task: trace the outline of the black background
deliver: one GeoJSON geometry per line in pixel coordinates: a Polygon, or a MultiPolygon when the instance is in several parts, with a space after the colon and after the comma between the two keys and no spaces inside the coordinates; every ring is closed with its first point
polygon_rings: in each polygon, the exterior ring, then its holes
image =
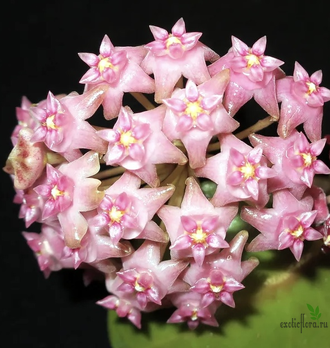
{"type": "MultiPolygon", "coordinates": [[[[310,74],[321,68],[324,74],[322,86],[330,88],[330,22],[326,0],[274,1],[251,0],[241,1],[150,1],[140,2],[88,0],[26,1],[6,1],[6,7],[1,9],[1,68],[0,72],[1,86],[1,166],[3,166],[11,148],[10,135],[16,123],[15,107],[20,106],[23,94],[33,103],[44,99],[49,91],[55,93],[68,93],[75,90],[81,93],[83,88],[78,82],[88,66],[79,59],[77,52],[93,52],[97,54],[102,37],[107,34],[115,46],[132,46],[145,44],[153,40],[148,25],[156,25],[170,30],[174,23],[181,17],[185,19],[187,31],[203,31],[201,41],[221,55],[225,54],[231,45],[231,35],[238,37],[250,46],[264,34],[268,41],[266,54],[286,61],[282,68],[288,75],[292,75],[296,59],[310,74]]],[[[19,206],[12,203],[14,192],[10,178],[6,173],[1,172],[1,198],[0,221],[2,225],[0,236],[0,341],[5,343],[2,347],[62,347],[95,347],[104,348],[109,347],[106,330],[106,311],[94,303],[107,295],[103,284],[94,284],[90,287],[84,288],[80,271],[64,271],[53,273],[46,281],[39,270],[35,259],[21,234],[25,228],[23,222],[17,218],[19,206]]],[[[324,119],[324,134],[329,133],[330,105],[326,104],[324,119]]]]}

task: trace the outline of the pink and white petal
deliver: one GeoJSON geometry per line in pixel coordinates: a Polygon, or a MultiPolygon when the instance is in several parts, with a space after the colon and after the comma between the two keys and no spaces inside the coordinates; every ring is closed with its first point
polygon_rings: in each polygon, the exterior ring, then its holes
{"type": "Polygon", "coordinates": [[[97,83],[101,81],[101,75],[99,70],[97,69],[99,68],[90,68],[81,78],[79,81],[79,83],[84,84],[90,84],[97,83]]]}
{"type": "Polygon", "coordinates": [[[174,25],[171,30],[173,35],[177,36],[181,36],[185,33],[186,33],[185,23],[183,18],[181,17],[174,25]]]}
{"type": "Polygon", "coordinates": [[[201,114],[197,117],[196,122],[197,126],[203,131],[210,132],[214,130],[213,122],[212,121],[209,115],[208,115],[204,113],[202,114],[201,114]]]}
{"type": "Polygon", "coordinates": [[[167,39],[169,34],[168,33],[165,29],[158,27],[159,26],[150,25],[149,27],[151,32],[156,40],[158,40],[162,41],[167,39]]]}
{"type": "Polygon", "coordinates": [[[185,94],[187,98],[190,102],[196,102],[199,97],[199,93],[198,89],[196,85],[193,81],[189,80],[188,80],[186,84],[185,93],[185,94]]]}
{"type": "Polygon", "coordinates": [[[294,66],[294,70],[293,77],[294,81],[303,81],[309,78],[309,76],[306,70],[296,61],[294,66]]]}
{"type": "Polygon", "coordinates": [[[182,99],[174,98],[168,98],[170,99],[165,99],[163,100],[164,104],[170,108],[172,110],[177,113],[181,113],[181,112],[185,111],[186,107],[187,107],[186,103],[181,100],[182,99]]]}
{"type": "Polygon", "coordinates": [[[313,162],[313,168],[316,174],[330,174],[330,169],[325,163],[320,160],[317,160],[313,162]]]}
{"type": "Polygon", "coordinates": [[[184,54],[184,50],[181,44],[182,43],[172,43],[168,48],[168,54],[172,59],[176,59],[179,60],[184,54]]]}
{"type": "Polygon", "coordinates": [[[97,66],[100,60],[98,56],[96,54],[90,53],[78,53],[78,56],[88,65],[92,67],[93,67],[97,66]]]}
{"type": "Polygon", "coordinates": [[[236,186],[241,184],[243,180],[244,176],[242,172],[240,171],[234,171],[228,175],[226,183],[229,185],[236,186]]]}
{"type": "Polygon", "coordinates": [[[104,159],[107,165],[118,165],[125,157],[125,147],[122,145],[116,145],[112,147],[108,149],[108,150],[104,156],[104,159]]]}
{"type": "Polygon", "coordinates": [[[119,141],[120,139],[120,133],[117,131],[113,129],[103,129],[96,132],[96,134],[101,138],[107,141],[112,144],[113,144],[119,141]]]}
{"type": "Polygon", "coordinates": [[[192,252],[194,259],[197,264],[197,265],[202,266],[203,263],[205,258],[205,249],[203,245],[201,244],[197,244],[193,246],[192,247],[192,252]]]}
{"type": "Polygon", "coordinates": [[[310,79],[314,84],[319,85],[321,84],[323,76],[322,70],[319,70],[315,72],[310,76],[310,79]]]}
{"type": "Polygon", "coordinates": [[[117,87],[114,88],[110,87],[106,94],[102,104],[103,106],[103,113],[106,120],[110,120],[118,116],[119,113],[122,106],[122,101],[124,93],[122,90],[117,87]]]}
{"type": "Polygon", "coordinates": [[[232,36],[231,39],[234,52],[236,52],[240,55],[244,55],[249,51],[249,47],[242,41],[241,40],[234,36],[232,36]]]}
{"type": "Polygon", "coordinates": [[[230,116],[234,117],[238,110],[250,100],[253,96],[253,91],[249,91],[244,89],[236,83],[230,81],[226,90],[225,97],[223,103],[227,111],[230,116]]]}
{"type": "Polygon", "coordinates": [[[194,233],[197,229],[197,225],[196,221],[188,216],[181,216],[181,223],[183,227],[185,230],[186,231],[190,233],[194,233]]]}
{"type": "Polygon", "coordinates": [[[259,65],[255,65],[250,68],[250,72],[249,77],[251,81],[255,82],[259,82],[263,81],[264,77],[264,72],[263,68],[259,65]]]}
{"type": "Polygon", "coordinates": [[[266,36],[263,36],[254,43],[252,47],[252,53],[258,56],[263,55],[265,51],[267,42],[267,40],[266,36]]]}
{"type": "Polygon", "coordinates": [[[188,51],[195,47],[199,39],[202,35],[202,33],[198,32],[188,32],[190,33],[186,33],[181,37],[181,41],[184,46],[185,51],[188,51]]]}
{"type": "Polygon", "coordinates": [[[185,133],[192,129],[193,125],[193,121],[191,117],[185,114],[184,114],[180,116],[176,126],[175,129],[176,131],[181,133],[185,133]]]}
{"type": "Polygon", "coordinates": [[[146,226],[138,236],[139,239],[145,239],[161,243],[167,243],[169,240],[168,234],[153,221],[149,221],[146,226]]]}
{"type": "Polygon", "coordinates": [[[322,233],[312,228],[309,228],[304,231],[304,238],[309,241],[318,240],[323,238],[324,237],[322,233]]]}
{"type": "Polygon", "coordinates": [[[138,162],[144,162],[145,155],[145,151],[144,146],[136,143],[134,143],[130,145],[129,150],[129,154],[132,159],[138,162]]]}
{"type": "Polygon", "coordinates": [[[298,262],[299,262],[301,257],[304,245],[303,241],[297,239],[294,243],[290,248],[290,249],[298,262]]]}

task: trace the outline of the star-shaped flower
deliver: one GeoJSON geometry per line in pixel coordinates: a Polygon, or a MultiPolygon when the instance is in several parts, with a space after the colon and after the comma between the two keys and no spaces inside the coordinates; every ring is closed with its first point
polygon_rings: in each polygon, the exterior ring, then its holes
{"type": "Polygon", "coordinates": [[[159,185],[159,181],[156,170],[156,164],[163,163],[172,163],[185,164],[187,160],[186,156],[175,146],[169,140],[162,131],[162,125],[165,114],[166,107],[163,105],[154,109],[139,113],[133,113],[128,107],[122,108],[117,121],[112,129],[104,129],[97,132],[100,137],[108,142],[108,149],[105,154],[104,158],[107,165],[120,165],[134,173],[151,186],[155,187],[159,185]]]}
{"type": "Polygon", "coordinates": [[[220,153],[208,158],[204,167],[198,168],[194,171],[198,177],[204,177],[213,181],[218,185],[215,193],[211,201],[215,206],[224,206],[229,203],[247,200],[261,207],[265,206],[268,201],[269,197],[267,189],[267,182],[268,178],[275,176],[276,172],[270,167],[269,169],[267,159],[263,155],[261,146],[252,148],[248,145],[231,134],[219,136],[221,149],[220,153]]]}
{"type": "Polygon", "coordinates": [[[206,61],[213,61],[219,57],[216,53],[206,46],[199,42],[202,33],[196,32],[186,33],[185,22],[181,17],[172,28],[172,32],[168,33],[165,29],[155,26],[149,26],[155,40],[145,46],[149,51],[141,64],[142,68],[149,74],[154,74],[156,88],[155,95],[155,102],[161,103],[162,99],[169,98],[177,82],[182,75],[191,80],[197,85],[202,83],[210,78],[206,63],[206,61]]]}
{"type": "Polygon", "coordinates": [[[322,71],[318,70],[309,76],[306,70],[296,61],[295,64],[293,76],[289,76],[277,81],[277,96],[278,100],[281,104],[280,116],[277,133],[283,138],[288,137],[298,125],[303,124],[305,132],[310,141],[315,141],[321,139],[322,132],[323,104],[330,100],[330,90],[320,86],[322,79],[322,71]]]}
{"type": "Polygon", "coordinates": [[[167,205],[163,206],[157,213],[165,225],[171,241],[170,251],[172,259],[178,259],[193,258],[198,265],[202,265],[205,256],[224,248],[228,247],[228,243],[225,240],[226,232],[231,222],[237,213],[238,209],[236,205],[229,205],[225,207],[217,208],[212,205],[204,195],[195,179],[189,177],[186,181],[186,189],[181,206],[181,208],[167,205]]]}
{"type": "Polygon", "coordinates": [[[313,210],[313,199],[310,195],[298,201],[288,190],[282,190],[273,193],[273,208],[265,209],[259,209],[251,207],[243,207],[241,211],[241,218],[253,226],[261,232],[248,246],[247,250],[252,252],[275,249],[280,250],[289,248],[298,262],[301,257],[305,240],[317,240],[323,238],[323,234],[311,227],[317,214],[317,210],[313,210]]]}
{"type": "Polygon", "coordinates": [[[106,34],[101,43],[98,55],[91,53],[79,53],[79,56],[90,68],[81,79],[80,82],[86,84],[86,89],[89,89],[98,84],[104,84],[108,86],[105,96],[102,103],[104,110],[104,115],[107,120],[117,117],[121,107],[124,92],[130,92],[153,93],[155,88],[153,79],[145,73],[139,65],[146,53],[146,49],[142,47],[115,47],[106,34]]]}
{"type": "Polygon", "coordinates": [[[279,116],[278,102],[276,97],[275,80],[285,75],[279,67],[285,63],[280,60],[265,55],[266,43],[266,36],[257,40],[251,48],[239,39],[232,35],[232,46],[228,53],[209,66],[209,71],[212,76],[224,69],[230,68],[230,81],[226,90],[224,101],[224,105],[231,116],[234,116],[243,105],[253,97],[258,104],[271,116],[277,120],[279,116]]]}
{"type": "Polygon", "coordinates": [[[90,224],[106,230],[114,244],[117,244],[120,239],[130,240],[135,238],[151,240],[164,243],[168,242],[168,236],[152,219],[161,206],[171,197],[175,189],[173,185],[168,185],[167,187],[151,188],[140,188],[141,182],[140,178],[133,174],[127,171],[113,184],[108,189],[104,191],[104,197],[97,209],[97,215],[91,220],[90,224]]]}
{"type": "Polygon", "coordinates": [[[217,134],[226,133],[230,133],[238,127],[239,123],[229,116],[222,104],[222,97],[229,80],[229,71],[225,70],[198,86],[191,80],[188,80],[185,89],[176,89],[170,99],[164,99],[164,103],[168,106],[165,117],[163,128],[164,132],[170,140],[180,139],[184,144],[188,154],[190,167],[195,168],[203,166],[206,160],[206,153],[207,147],[212,137],[217,134]]]}
{"type": "Polygon", "coordinates": [[[307,187],[311,188],[315,174],[330,174],[330,170],[322,161],[316,158],[321,154],[327,139],[321,139],[310,144],[305,135],[301,132],[294,130],[288,138],[284,139],[277,137],[268,137],[257,134],[253,134],[249,137],[250,141],[254,146],[262,147],[264,155],[275,165],[271,168],[276,171],[276,175],[268,180],[268,191],[272,192],[283,189],[289,189],[296,198],[300,199],[304,193],[307,187]]]}

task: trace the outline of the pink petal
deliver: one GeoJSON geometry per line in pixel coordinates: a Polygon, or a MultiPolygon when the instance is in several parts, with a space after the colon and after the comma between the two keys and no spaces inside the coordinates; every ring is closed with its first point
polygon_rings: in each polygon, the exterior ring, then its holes
{"type": "Polygon", "coordinates": [[[215,95],[208,97],[204,97],[201,102],[201,107],[206,110],[211,110],[217,106],[217,105],[221,104],[222,96],[220,95],[215,95]]]}
{"type": "Polygon", "coordinates": [[[330,169],[329,167],[325,165],[325,163],[319,160],[317,160],[313,162],[313,168],[316,174],[330,174],[330,169]]]}
{"type": "Polygon", "coordinates": [[[181,216],[181,223],[186,232],[192,233],[196,231],[197,229],[197,224],[195,220],[187,216],[181,216]]]}
{"type": "Polygon", "coordinates": [[[225,284],[224,288],[229,292],[234,292],[240,290],[244,288],[244,285],[243,285],[237,281],[233,278],[227,278],[225,282],[225,284]]]}
{"type": "Polygon", "coordinates": [[[290,249],[298,262],[300,262],[299,261],[301,257],[304,245],[304,243],[299,239],[297,239],[294,243],[290,248],[290,249]]]}
{"type": "Polygon", "coordinates": [[[197,87],[195,83],[191,80],[188,80],[186,84],[185,93],[187,98],[190,102],[194,102],[198,100],[199,96],[199,92],[197,87]]]}
{"type": "Polygon", "coordinates": [[[197,264],[197,265],[201,266],[203,264],[205,256],[205,250],[204,246],[200,244],[197,244],[192,247],[192,251],[194,259],[197,264]]]}
{"type": "Polygon", "coordinates": [[[187,249],[191,247],[191,239],[188,235],[185,235],[181,236],[171,245],[169,249],[178,250],[182,250],[187,249]]]}
{"type": "Polygon", "coordinates": [[[177,124],[175,129],[179,132],[185,132],[189,131],[192,127],[193,126],[193,122],[192,118],[184,114],[185,115],[180,116],[177,124]]]}
{"type": "Polygon", "coordinates": [[[213,216],[215,217],[209,217],[204,219],[201,226],[204,231],[208,232],[208,233],[213,231],[217,226],[219,221],[219,217],[217,216],[213,216]]]}
{"type": "Polygon", "coordinates": [[[234,148],[231,148],[230,151],[230,159],[234,164],[235,166],[240,167],[246,164],[245,156],[234,148]]]}
{"type": "Polygon", "coordinates": [[[213,293],[209,292],[205,294],[204,294],[203,298],[202,296],[201,305],[204,309],[205,308],[211,304],[215,299],[215,297],[213,293]]]}
{"type": "Polygon", "coordinates": [[[310,152],[313,156],[317,156],[321,154],[326,143],[326,139],[324,138],[325,139],[321,139],[312,143],[310,147],[310,152]]]}
{"type": "Polygon", "coordinates": [[[162,41],[167,39],[168,37],[168,32],[164,29],[157,26],[150,25],[149,28],[153,35],[156,40],[160,40],[162,41]]]}
{"type": "Polygon", "coordinates": [[[264,72],[261,66],[259,65],[255,65],[250,68],[250,79],[254,82],[259,82],[263,80],[264,76],[264,72]]]}
{"type": "Polygon", "coordinates": [[[182,17],[174,24],[174,26],[172,28],[172,34],[176,36],[180,36],[184,34],[186,31],[185,27],[185,23],[182,17]]]}
{"type": "Polygon", "coordinates": [[[205,114],[201,114],[197,117],[196,122],[199,128],[203,131],[212,131],[214,127],[213,128],[213,123],[209,115],[205,114]]]}
{"type": "Polygon", "coordinates": [[[244,176],[242,172],[238,171],[233,171],[227,178],[227,184],[229,185],[236,186],[241,184],[244,178],[244,176]]]}
{"type": "Polygon", "coordinates": [[[125,147],[122,145],[116,145],[107,151],[105,158],[106,164],[118,164],[125,156],[125,147]]]}
{"type": "Polygon", "coordinates": [[[123,192],[117,197],[114,204],[118,209],[123,211],[127,209],[128,208],[130,204],[130,200],[126,192],[123,192]]]}
{"type": "Polygon", "coordinates": [[[215,234],[211,234],[213,235],[208,236],[206,240],[208,245],[213,248],[217,249],[221,248],[225,248],[229,247],[229,244],[225,241],[219,236],[215,234]]]}
{"type": "Polygon", "coordinates": [[[197,292],[201,294],[202,294],[206,293],[209,289],[209,284],[206,280],[205,278],[201,278],[203,279],[199,279],[191,288],[192,291],[197,292]]]}
{"type": "Polygon", "coordinates": [[[259,177],[261,179],[266,179],[274,177],[277,175],[276,171],[274,169],[264,166],[259,166],[256,170],[255,172],[257,177],[259,177]]]}
{"type": "Polygon", "coordinates": [[[184,52],[183,48],[181,44],[182,43],[174,43],[170,45],[168,49],[169,51],[169,56],[174,59],[179,59],[183,56],[184,52]]]}
{"type": "Polygon", "coordinates": [[[101,43],[99,51],[102,56],[105,57],[109,57],[112,49],[114,47],[109,38],[107,35],[105,35],[101,43]]]}
{"type": "Polygon", "coordinates": [[[163,101],[165,105],[166,105],[172,110],[177,113],[181,113],[181,112],[185,111],[186,107],[187,107],[186,103],[181,100],[182,99],[174,98],[170,98],[168,99],[164,99],[163,101]]]}
{"type": "Polygon", "coordinates": [[[150,125],[145,123],[143,124],[138,125],[133,128],[132,135],[135,139],[139,140],[140,139],[144,139],[149,135],[151,131],[150,129],[150,125]]]}
{"type": "Polygon", "coordinates": [[[239,55],[244,56],[249,51],[249,47],[243,42],[239,39],[234,36],[231,37],[232,42],[233,50],[239,53],[239,55]]]}
{"type": "Polygon", "coordinates": [[[116,222],[110,226],[109,233],[112,241],[114,245],[118,244],[119,240],[122,238],[123,234],[123,229],[122,225],[116,222]]]}
{"type": "Polygon", "coordinates": [[[103,130],[97,131],[96,133],[98,136],[112,144],[113,144],[119,141],[120,139],[120,133],[117,131],[113,129],[105,129],[103,130]]]}
{"type": "Polygon", "coordinates": [[[252,49],[252,53],[258,56],[263,55],[265,51],[266,47],[267,40],[266,36],[263,36],[253,44],[252,49]]]}
{"type": "Polygon", "coordinates": [[[136,143],[134,143],[130,145],[129,150],[130,157],[136,161],[141,162],[144,160],[145,155],[145,151],[144,146],[136,143]]]}
{"type": "Polygon", "coordinates": [[[255,147],[255,148],[251,150],[247,156],[248,161],[252,164],[258,164],[260,161],[262,157],[262,148],[260,147],[255,147]]]}
{"type": "Polygon", "coordinates": [[[235,308],[235,303],[233,297],[234,296],[230,293],[225,291],[222,291],[220,294],[220,300],[225,304],[233,308],[235,308]]]}
{"type": "Polygon", "coordinates": [[[321,84],[322,80],[322,70],[319,70],[315,72],[310,76],[310,79],[313,83],[317,85],[317,86],[321,84]]]}
{"type": "Polygon", "coordinates": [[[309,241],[318,240],[323,238],[323,234],[318,231],[312,228],[309,228],[304,231],[304,238],[309,241]]]}
{"type": "Polygon", "coordinates": [[[294,71],[293,77],[294,81],[303,81],[309,78],[309,76],[306,70],[297,62],[295,62],[294,71]]]}
{"type": "Polygon", "coordinates": [[[96,54],[90,53],[78,53],[79,56],[87,65],[92,66],[97,66],[100,60],[98,56],[96,54]]]}
{"type": "Polygon", "coordinates": [[[258,197],[259,191],[258,184],[257,180],[252,179],[248,179],[245,184],[248,192],[249,192],[254,199],[257,199],[258,197]]]}

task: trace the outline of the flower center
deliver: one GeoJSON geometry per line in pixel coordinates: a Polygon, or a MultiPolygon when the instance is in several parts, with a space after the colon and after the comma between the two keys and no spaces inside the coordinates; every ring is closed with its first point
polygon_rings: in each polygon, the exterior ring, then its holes
{"type": "Polygon", "coordinates": [[[223,288],[223,284],[219,285],[214,285],[210,283],[210,288],[213,293],[218,293],[216,294],[220,293],[223,288]]]}
{"type": "Polygon", "coordinates": [[[58,129],[58,128],[55,123],[54,121],[55,117],[55,114],[52,115],[48,117],[47,117],[46,121],[43,125],[47,127],[49,129],[58,129]]]}
{"type": "Polygon", "coordinates": [[[173,44],[182,44],[180,39],[172,34],[171,33],[166,41],[166,48],[170,48],[168,47],[171,46],[173,44]]]}
{"type": "Polygon", "coordinates": [[[317,90],[317,87],[313,82],[309,81],[307,82],[306,83],[306,84],[308,88],[307,94],[310,95],[314,92],[318,91],[317,90]]]}
{"type": "Polygon", "coordinates": [[[313,156],[309,153],[303,153],[299,154],[301,155],[304,161],[304,166],[306,167],[310,167],[316,158],[317,157],[313,156]]]}
{"type": "Polygon", "coordinates": [[[199,226],[196,230],[195,232],[189,234],[192,239],[195,245],[196,244],[202,244],[206,243],[206,239],[208,235],[203,229],[199,226]]]}
{"type": "Polygon", "coordinates": [[[64,191],[59,190],[56,184],[52,189],[51,192],[51,194],[54,200],[58,199],[57,198],[57,197],[62,196],[64,195],[64,191]]]}
{"type": "Polygon", "coordinates": [[[247,61],[247,67],[250,68],[252,67],[260,64],[260,60],[259,57],[251,53],[251,54],[246,55],[245,57],[247,61]]]}
{"type": "Polygon", "coordinates": [[[125,211],[117,210],[117,209],[114,205],[111,210],[109,212],[109,216],[112,222],[120,223],[121,219],[125,213],[125,211]]]}
{"type": "Polygon", "coordinates": [[[324,245],[328,247],[330,247],[330,235],[328,235],[328,236],[324,238],[324,245]]]}
{"type": "Polygon", "coordinates": [[[111,62],[109,58],[104,58],[102,57],[99,62],[98,64],[98,68],[101,73],[106,69],[114,69],[114,65],[111,62]]]}
{"type": "Polygon", "coordinates": [[[193,102],[187,102],[186,104],[186,108],[184,112],[186,114],[192,118],[195,121],[198,116],[202,113],[205,113],[205,111],[200,105],[200,101],[197,101],[193,102]]]}
{"type": "Polygon", "coordinates": [[[191,320],[194,321],[198,320],[198,309],[195,308],[192,312],[191,316],[191,320]]]}
{"type": "Polygon", "coordinates": [[[126,147],[129,147],[131,144],[136,143],[136,139],[132,136],[132,132],[131,130],[126,132],[121,133],[120,139],[119,142],[126,147]]]}
{"type": "Polygon", "coordinates": [[[245,180],[247,180],[251,178],[256,179],[255,170],[256,169],[254,165],[247,161],[246,164],[240,167],[239,166],[239,170],[243,175],[245,180]]]}
{"type": "Polygon", "coordinates": [[[296,238],[300,238],[302,235],[304,231],[303,226],[302,228],[301,224],[299,224],[298,228],[297,228],[294,230],[290,230],[289,232],[292,236],[296,238]]]}

